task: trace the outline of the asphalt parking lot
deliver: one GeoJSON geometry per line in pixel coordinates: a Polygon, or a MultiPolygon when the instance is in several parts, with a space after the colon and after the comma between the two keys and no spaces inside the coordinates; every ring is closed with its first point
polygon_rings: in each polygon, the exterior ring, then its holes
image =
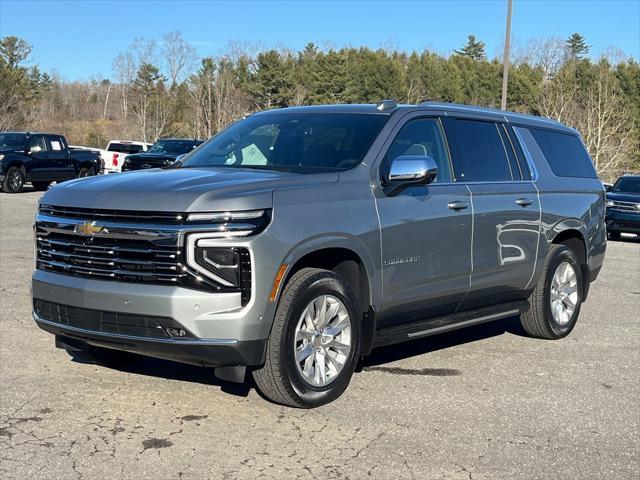
{"type": "Polygon", "coordinates": [[[38,329],[31,318],[28,285],[33,265],[32,224],[39,193],[29,191],[16,195],[0,194],[0,477],[8,479],[181,479],[330,478],[428,479],[595,478],[627,479],[640,478],[640,242],[610,242],[603,271],[593,287],[574,332],[565,340],[553,342],[526,338],[515,318],[377,351],[364,362],[346,393],[334,403],[313,411],[294,410],[267,403],[251,385],[239,386],[218,382],[208,370],[148,358],[123,371],[72,360],[65,352],[55,348],[52,336],[38,329]]]}

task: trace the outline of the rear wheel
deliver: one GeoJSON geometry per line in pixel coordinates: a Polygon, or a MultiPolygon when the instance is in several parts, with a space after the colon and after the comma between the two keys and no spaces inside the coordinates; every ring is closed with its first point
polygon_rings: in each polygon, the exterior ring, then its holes
{"type": "Polygon", "coordinates": [[[20,167],[16,166],[11,166],[8,170],[5,176],[5,178],[2,184],[2,190],[7,193],[19,193],[22,189],[24,185],[25,181],[24,173],[20,167]]]}
{"type": "Polygon", "coordinates": [[[52,182],[31,182],[33,187],[36,191],[44,191],[48,188],[51,183],[52,182]]]}
{"type": "Polygon", "coordinates": [[[565,245],[552,245],[546,259],[544,270],[529,300],[530,308],[521,318],[522,325],[529,335],[539,338],[550,339],[559,339],[568,335],[576,324],[580,310],[582,299],[582,278],[581,269],[575,253],[565,245]]]}
{"type": "Polygon", "coordinates": [[[340,276],[330,271],[307,268],[295,273],[285,288],[277,310],[267,348],[265,365],[252,373],[260,392],[275,403],[302,408],[311,408],[323,405],[336,399],[346,390],[357,363],[359,347],[359,321],[356,297],[340,276]]]}
{"type": "Polygon", "coordinates": [[[92,167],[83,167],[79,170],[78,177],[79,178],[83,178],[96,175],[95,174],[95,169],[92,167]]]}

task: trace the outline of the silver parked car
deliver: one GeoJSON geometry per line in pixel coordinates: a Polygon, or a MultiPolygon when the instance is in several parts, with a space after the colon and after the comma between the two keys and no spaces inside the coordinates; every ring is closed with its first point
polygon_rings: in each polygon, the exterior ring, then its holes
{"type": "Polygon", "coordinates": [[[553,121],[500,111],[433,102],[406,107],[387,100],[377,105],[340,105],[290,108],[254,114],[221,132],[172,167],[67,182],[51,189],[42,197],[36,221],[37,264],[33,276],[33,314],[38,326],[55,335],[58,347],[89,354],[103,362],[126,361],[135,353],[212,367],[220,378],[242,382],[248,369],[263,395],[281,404],[309,408],[331,402],[345,391],[358,361],[376,348],[502,318],[519,316],[526,332],[535,337],[555,340],[570,334],[605,255],[604,191],[577,131],[553,121]]]}

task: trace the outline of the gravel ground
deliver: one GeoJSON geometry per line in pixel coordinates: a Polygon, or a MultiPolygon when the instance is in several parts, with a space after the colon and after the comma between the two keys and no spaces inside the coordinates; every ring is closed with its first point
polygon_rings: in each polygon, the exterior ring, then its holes
{"type": "Polygon", "coordinates": [[[0,194],[0,477],[20,479],[142,479],[369,478],[389,479],[640,478],[640,376],[639,372],[640,242],[609,242],[606,262],[570,338],[553,342],[526,338],[515,318],[390,348],[376,350],[356,373],[347,392],[337,402],[313,411],[293,410],[267,403],[251,385],[237,386],[220,383],[208,370],[149,358],[121,371],[72,360],[65,352],[55,348],[52,336],[38,329],[30,317],[29,283],[33,261],[31,229],[39,193],[27,192],[16,195],[0,194]]]}

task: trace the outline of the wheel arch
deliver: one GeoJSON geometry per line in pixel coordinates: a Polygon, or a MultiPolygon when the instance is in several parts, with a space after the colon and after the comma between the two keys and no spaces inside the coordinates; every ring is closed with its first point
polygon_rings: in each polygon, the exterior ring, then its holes
{"type": "Polygon", "coordinates": [[[553,244],[562,244],[570,248],[576,253],[581,271],[582,281],[583,302],[587,298],[590,284],[590,270],[588,264],[588,247],[584,233],[578,229],[574,228],[569,228],[557,231],[549,243],[553,244]]]}
{"type": "Polygon", "coordinates": [[[279,289],[277,301],[288,281],[298,271],[304,268],[319,268],[332,271],[343,277],[348,285],[353,289],[358,299],[361,315],[361,356],[369,353],[372,347],[375,328],[375,312],[374,301],[375,295],[374,264],[363,247],[352,239],[338,238],[328,239],[324,236],[321,242],[312,241],[300,246],[288,255],[284,263],[288,265],[286,272],[279,289]]]}

